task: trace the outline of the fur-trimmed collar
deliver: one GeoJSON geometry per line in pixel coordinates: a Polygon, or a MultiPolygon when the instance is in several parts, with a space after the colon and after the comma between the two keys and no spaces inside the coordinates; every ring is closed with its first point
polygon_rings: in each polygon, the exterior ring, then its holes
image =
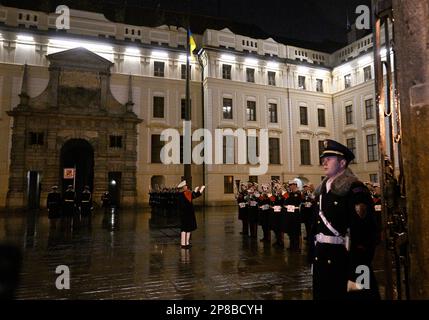
{"type": "MultiPolygon", "coordinates": [[[[346,168],[344,172],[333,181],[331,187],[331,192],[339,196],[343,196],[347,194],[350,190],[351,185],[355,182],[359,180],[358,179],[354,174],[350,168],[346,168]]],[[[326,187],[326,183],[328,179],[328,177],[326,177],[322,182],[316,189],[314,193],[315,193],[316,198],[317,197],[321,194],[323,189],[326,187]]]]}

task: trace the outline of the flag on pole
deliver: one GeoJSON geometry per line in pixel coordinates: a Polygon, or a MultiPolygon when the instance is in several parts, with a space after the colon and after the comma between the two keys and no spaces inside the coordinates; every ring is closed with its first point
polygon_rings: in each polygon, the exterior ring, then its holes
{"type": "Polygon", "coordinates": [[[189,48],[191,57],[193,55],[193,51],[195,50],[197,46],[194,38],[193,37],[191,32],[189,28],[188,30],[189,38],[189,48]]]}

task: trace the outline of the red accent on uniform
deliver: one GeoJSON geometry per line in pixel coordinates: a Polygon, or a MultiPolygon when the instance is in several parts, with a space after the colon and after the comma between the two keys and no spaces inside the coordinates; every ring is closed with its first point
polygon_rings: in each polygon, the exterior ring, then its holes
{"type": "Polygon", "coordinates": [[[283,198],[286,199],[290,198],[289,197],[289,194],[286,192],[287,193],[283,194],[283,198]]]}
{"type": "Polygon", "coordinates": [[[188,190],[186,191],[184,191],[184,195],[186,199],[190,202],[192,202],[192,192],[188,190]]]}

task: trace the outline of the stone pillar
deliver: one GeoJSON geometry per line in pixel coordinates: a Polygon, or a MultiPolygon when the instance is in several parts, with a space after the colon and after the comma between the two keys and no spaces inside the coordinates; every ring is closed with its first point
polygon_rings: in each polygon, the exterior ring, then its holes
{"type": "Polygon", "coordinates": [[[429,190],[428,186],[429,176],[429,70],[428,62],[429,58],[429,17],[428,0],[416,0],[410,1],[394,0],[393,5],[395,22],[394,27],[398,85],[399,89],[402,121],[402,134],[403,138],[402,153],[407,194],[407,204],[410,244],[411,270],[410,277],[411,299],[429,299],[429,225],[429,190]]]}

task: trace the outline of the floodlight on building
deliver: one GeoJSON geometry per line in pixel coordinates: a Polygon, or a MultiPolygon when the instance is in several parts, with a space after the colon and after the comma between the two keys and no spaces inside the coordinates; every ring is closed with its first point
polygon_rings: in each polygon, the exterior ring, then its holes
{"type": "Polygon", "coordinates": [[[17,40],[21,42],[30,42],[34,43],[34,38],[33,36],[25,35],[17,35],[17,40]]]}
{"type": "Polygon", "coordinates": [[[108,45],[93,42],[75,41],[71,40],[59,39],[54,38],[56,39],[49,39],[49,45],[52,46],[60,47],[68,49],[83,47],[91,51],[108,52],[112,53],[113,51],[113,47],[108,45]]]}
{"type": "Polygon", "coordinates": [[[383,56],[381,57],[386,56],[386,52],[387,52],[386,48],[382,48],[380,51],[380,56],[383,56]]]}
{"type": "Polygon", "coordinates": [[[168,53],[165,51],[153,50],[151,56],[154,58],[168,58],[168,53]]]}
{"type": "Polygon", "coordinates": [[[369,54],[368,56],[366,56],[362,58],[358,61],[360,66],[363,66],[368,64],[372,62],[372,58],[369,54]]]}
{"type": "Polygon", "coordinates": [[[256,65],[258,64],[258,60],[254,58],[245,58],[245,61],[244,62],[249,65],[256,65]]]}
{"type": "Polygon", "coordinates": [[[140,55],[140,50],[138,48],[132,47],[127,47],[125,50],[125,54],[130,55],[138,55],[136,56],[140,55]]]}
{"type": "Polygon", "coordinates": [[[269,68],[276,69],[280,66],[279,65],[278,63],[273,61],[269,61],[268,63],[267,61],[267,67],[269,68]]]}
{"type": "Polygon", "coordinates": [[[299,66],[298,65],[297,70],[298,73],[307,74],[309,73],[309,68],[305,66],[299,66]]]}
{"type": "Polygon", "coordinates": [[[230,54],[222,54],[220,58],[222,59],[220,60],[230,61],[234,61],[236,60],[235,56],[234,56],[230,54]]]}

